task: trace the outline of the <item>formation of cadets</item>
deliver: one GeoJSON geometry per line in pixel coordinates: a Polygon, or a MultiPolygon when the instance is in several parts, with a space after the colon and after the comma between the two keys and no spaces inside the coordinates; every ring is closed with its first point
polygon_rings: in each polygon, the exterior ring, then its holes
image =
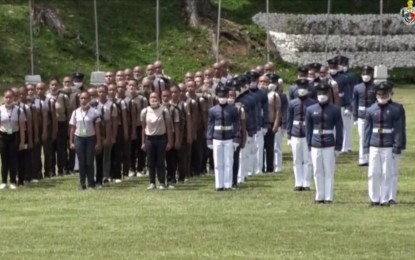
{"type": "Polygon", "coordinates": [[[163,65],[159,60],[144,69],[139,66],[105,74],[105,84],[87,88],[84,83],[84,74],[77,72],[63,79],[63,84],[57,79],[50,80],[49,84],[41,83],[8,90],[4,93],[4,102],[0,109],[0,148],[2,164],[2,182],[0,189],[16,189],[19,185],[79,171],[81,188],[101,188],[110,182],[119,183],[126,177],[149,175],[149,189],[169,189],[194,177],[214,171],[217,191],[235,189],[253,175],[269,172],[281,173],[283,169],[283,142],[285,133],[293,155],[294,191],[310,191],[311,177],[314,176],[316,203],[331,203],[334,198],[334,178],[336,159],[340,153],[351,153],[353,123],[357,126],[359,137],[359,166],[368,166],[368,190],[371,205],[388,206],[396,202],[400,156],[406,147],[405,112],[402,105],[392,101],[393,83],[388,81],[374,83],[374,68],[364,65],[360,78],[348,70],[348,57],[337,56],[327,61],[327,66],[317,63],[298,68],[298,78],[285,95],[283,80],[278,76],[274,63],[268,63],[240,75],[230,75],[229,61],[223,60],[203,71],[187,72],[182,82],[176,84],[164,73],[163,65]]]}

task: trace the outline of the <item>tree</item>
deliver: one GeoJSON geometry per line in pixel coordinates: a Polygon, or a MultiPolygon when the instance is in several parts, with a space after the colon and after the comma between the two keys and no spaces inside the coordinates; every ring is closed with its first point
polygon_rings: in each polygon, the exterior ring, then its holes
{"type": "Polygon", "coordinates": [[[216,12],[214,7],[210,0],[180,0],[183,7],[187,15],[188,21],[189,26],[193,28],[199,27],[199,26],[203,24],[203,19],[212,19],[216,16],[216,12]]]}

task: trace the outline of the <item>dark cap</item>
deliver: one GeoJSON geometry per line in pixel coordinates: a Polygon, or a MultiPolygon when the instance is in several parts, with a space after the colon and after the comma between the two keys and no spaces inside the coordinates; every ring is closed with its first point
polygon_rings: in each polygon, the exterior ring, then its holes
{"type": "Polygon", "coordinates": [[[380,83],[376,85],[375,86],[375,90],[377,94],[381,94],[391,92],[394,84],[390,81],[385,81],[380,83]]]}
{"type": "Polygon", "coordinates": [[[308,73],[308,68],[304,66],[300,67],[299,66],[298,71],[299,73],[306,74],[308,73]]]}
{"type": "Polygon", "coordinates": [[[339,64],[339,63],[338,59],[334,58],[327,60],[328,65],[331,66],[338,66],[339,64]]]}
{"type": "Polygon", "coordinates": [[[279,79],[281,78],[276,74],[274,73],[269,73],[265,75],[269,78],[269,79],[272,84],[277,84],[279,79]]]}
{"type": "Polygon", "coordinates": [[[309,83],[307,79],[298,79],[297,78],[296,83],[299,89],[300,88],[308,88],[309,83]]]}
{"type": "Polygon", "coordinates": [[[342,65],[348,65],[349,63],[349,58],[348,58],[345,56],[339,55],[335,58],[337,59],[339,64],[342,65]]]}
{"type": "Polygon", "coordinates": [[[362,74],[365,75],[373,74],[374,70],[374,68],[370,66],[364,66],[362,69],[362,74]]]}
{"type": "Polygon", "coordinates": [[[247,75],[249,78],[249,82],[254,82],[258,81],[258,80],[260,76],[260,74],[258,72],[254,71],[249,71],[244,75],[247,75]]]}
{"type": "Polygon", "coordinates": [[[79,82],[84,80],[84,74],[80,72],[77,72],[73,73],[73,79],[75,82],[79,82]]]}
{"type": "Polygon", "coordinates": [[[329,92],[330,87],[331,86],[325,83],[321,83],[317,85],[316,88],[317,92],[327,92],[325,93],[329,92]]]}
{"type": "Polygon", "coordinates": [[[314,69],[315,71],[319,71],[322,65],[323,64],[317,63],[312,63],[307,66],[311,69],[314,69]]]}
{"type": "Polygon", "coordinates": [[[228,88],[225,86],[220,82],[219,82],[215,90],[215,95],[219,98],[227,97],[229,93],[229,88],[228,88]]]}

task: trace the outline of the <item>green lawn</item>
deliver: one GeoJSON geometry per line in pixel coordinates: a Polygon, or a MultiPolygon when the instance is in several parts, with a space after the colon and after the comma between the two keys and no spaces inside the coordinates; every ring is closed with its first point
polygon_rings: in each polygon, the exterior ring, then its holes
{"type": "Polygon", "coordinates": [[[294,193],[291,166],[291,155],[286,148],[284,172],[279,175],[269,174],[253,178],[237,192],[215,192],[213,176],[194,179],[172,191],[145,191],[147,179],[131,180],[97,191],[79,191],[76,177],[55,178],[14,191],[8,190],[0,192],[0,259],[413,259],[415,255],[414,188],[415,184],[414,167],[410,160],[414,158],[414,119],[413,112],[415,95],[409,86],[395,90],[396,99],[405,104],[407,112],[408,150],[403,157],[398,199],[400,203],[389,208],[372,208],[368,207],[367,182],[367,168],[357,168],[357,153],[341,157],[337,166],[334,203],[330,205],[314,205],[314,191],[306,193],[294,193]]]}

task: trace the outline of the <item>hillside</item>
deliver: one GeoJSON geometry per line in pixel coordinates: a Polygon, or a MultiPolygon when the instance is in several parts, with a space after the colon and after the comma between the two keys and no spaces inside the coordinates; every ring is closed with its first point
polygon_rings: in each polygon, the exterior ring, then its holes
{"type": "MultiPolygon", "coordinates": [[[[88,74],[95,68],[93,0],[35,0],[35,4],[51,6],[56,9],[68,32],[66,36],[60,36],[50,28],[36,26],[35,31],[35,72],[41,74],[45,80],[53,76],[61,77],[78,69],[88,74]]],[[[98,0],[98,6],[101,64],[101,70],[110,70],[148,64],[156,59],[155,42],[155,0],[132,1],[128,0],[112,0],[108,1],[98,0]]],[[[166,71],[176,79],[181,78],[184,72],[190,70],[194,71],[212,64],[214,60],[207,28],[215,29],[215,23],[209,20],[205,29],[191,29],[187,26],[186,18],[179,0],[169,1],[161,0],[160,28],[161,32],[161,60],[165,63],[166,71]]],[[[27,1],[15,0],[0,0],[0,73],[0,84],[8,84],[21,83],[24,75],[30,72],[29,45],[29,25],[27,1]]],[[[233,60],[236,65],[233,71],[243,71],[254,65],[265,61],[264,33],[250,21],[255,13],[265,10],[265,1],[243,0],[223,0],[223,17],[236,23],[236,28],[250,36],[251,43],[231,41],[222,36],[221,52],[224,56],[233,60]]],[[[297,0],[284,1],[270,0],[270,12],[325,13],[326,0],[313,0],[313,5],[304,5],[305,1],[297,0]]],[[[365,1],[363,6],[357,7],[344,0],[336,0],[333,7],[333,13],[374,13],[378,11],[377,1],[365,1]]],[[[385,1],[385,12],[398,12],[402,4],[398,1],[385,1]]],[[[289,77],[293,75],[290,64],[280,64],[282,76],[289,77]]]]}

